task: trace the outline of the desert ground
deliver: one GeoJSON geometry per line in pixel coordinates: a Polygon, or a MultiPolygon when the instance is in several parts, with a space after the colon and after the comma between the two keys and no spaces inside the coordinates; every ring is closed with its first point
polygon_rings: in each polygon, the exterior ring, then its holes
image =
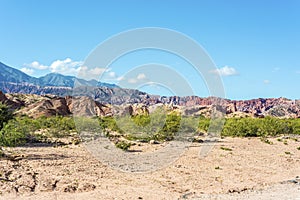
{"type": "MultiPolygon", "coordinates": [[[[192,143],[178,159],[164,168],[148,172],[135,173],[125,172],[112,168],[98,160],[87,150],[83,144],[58,146],[42,144],[32,144],[25,146],[5,149],[6,156],[0,160],[0,200],[21,199],[27,200],[48,199],[60,200],[67,199],[153,199],[286,199],[300,199],[300,138],[283,136],[276,138],[269,138],[266,142],[258,138],[223,138],[216,142],[211,152],[204,158],[199,158],[199,150],[208,143],[192,143]]],[[[144,144],[154,146],[159,144],[144,144]]]]}

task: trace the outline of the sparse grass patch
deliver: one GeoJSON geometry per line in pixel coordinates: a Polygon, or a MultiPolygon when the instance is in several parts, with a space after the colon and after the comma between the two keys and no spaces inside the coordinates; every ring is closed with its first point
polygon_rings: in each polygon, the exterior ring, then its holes
{"type": "Polygon", "coordinates": [[[267,144],[268,144],[272,145],[273,143],[273,142],[266,138],[262,137],[261,140],[263,142],[267,144]]]}
{"type": "Polygon", "coordinates": [[[296,150],[300,150],[300,146],[296,148],[298,149],[296,150]]]}
{"type": "MultiPolygon", "coordinates": [[[[2,156],[3,158],[5,154],[4,153],[2,149],[0,147],[0,159],[2,156]]],[[[0,175],[1,177],[1,172],[0,175]]]]}
{"type": "Polygon", "coordinates": [[[290,155],[291,155],[291,152],[285,152],[285,154],[290,155]]]}
{"type": "Polygon", "coordinates": [[[290,139],[296,142],[298,142],[298,139],[293,137],[290,138],[290,139]]]}
{"type": "Polygon", "coordinates": [[[121,149],[125,151],[129,151],[127,150],[131,147],[131,143],[126,141],[120,141],[115,144],[116,147],[121,149]]]}
{"type": "Polygon", "coordinates": [[[234,151],[230,148],[226,147],[220,147],[221,150],[228,151],[234,151]]]}

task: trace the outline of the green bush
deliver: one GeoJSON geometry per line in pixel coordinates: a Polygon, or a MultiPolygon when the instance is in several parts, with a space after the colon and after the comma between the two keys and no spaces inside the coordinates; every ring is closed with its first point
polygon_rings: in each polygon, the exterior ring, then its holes
{"type": "Polygon", "coordinates": [[[131,117],[134,123],[138,126],[144,127],[150,124],[151,119],[149,115],[142,114],[144,115],[139,115],[133,116],[131,117]]]}
{"type": "Polygon", "coordinates": [[[289,125],[293,134],[296,134],[300,135],[300,118],[296,119],[290,119],[289,121],[289,125]]]}
{"type": "Polygon", "coordinates": [[[171,113],[166,116],[166,120],[164,125],[161,130],[160,130],[156,133],[153,135],[153,139],[160,141],[169,141],[174,139],[176,133],[178,133],[180,129],[181,121],[181,116],[178,114],[174,112],[172,113],[171,113]]]}
{"type": "MultiPolygon", "coordinates": [[[[210,119],[202,117],[190,117],[182,116],[178,113],[174,112],[170,112],[167,114],[162,110],[155,111],[149,115],[146,114],[134,116],[104,117],[96,118],[75,118],[58,116],[50,117],[42,117],[35,119],[26,116],[14,117],[7,106],[0,104],[0,123],[1,127],[0,134],[0,146],[15,146],[20,145],[27,141],[43,141],[47,138],[56,137],[65,137],[77,131],[84,131],[96,133],[105,133],[106,136],[112,137],[121,135],[128,140],[139,140],[147,142],[151,140],[165,141],[189,138],[197,133],[202,132],[214,131],[213,126],[217,127],[223,123],[222,121],[211,121],[210,119]],[[114,135],[110,134],[112,131],[120,134],[114,135]],[[36,134],[38,130],[42,130],[40,134],[36,134]]],[[[222,136],[245,137],[261,137],[263,141],[268,142],[266,137],[271,136],[275,136],[285,134],[300,134],[300,119],[282,119],[271,117],[263,118],[230,118],[226,119],[222,132],[222,136]]],[[[117,145],[122,149],[127,149],[131,146],[126,147],[124,142],[117,145]]]]}
{"type": "Polygon", "coordinates": [[[56,116],[55,117],[43,118],[39,118],[37,119],[37,123],[40,124],[41,128],[40,126],[41,129],[46,129],[48,132],[49,137],[59,137],[57,138],[69,136],[71,132],[75,132],[76,130],[75,128],[74,119],[70,117],[56,116]]]}
{"type": "Polygon", "coordinates": [[[0,146],[11,146],[9,147],[21,145],[25,143],[27,139],[27,127],[22,127],[18,121],[13,119],[7,122],[0,132],[1,137],[0,140],[0,146]]]}
{"type": "Polygon", "coordinates": [[[122,131],[118,126],[116,120],[112,117],[100,117],[99,119],[99,123],[102,130],[103,131],[105,132],[114,131],[122,133],[122,131]]]}
{"type": "Polygon", "coordinates": [[[210,124],[210,119],[208,118],[200,117],[198,125],[198,132],[207,132],[210,124]]]}
{"type": "Polygon", "coordinates": [[[116,146],[116,147],[121,149],[125,151],[129,151],[127,150],[131,147],[131,143],[130,143],[126,141],[120,141],[114,145],[116,146]]]}
{"type": "Polygon", "coordinates": [[[4,104],[3,105],[0,101],[0,131],[3,127],[4,125],[4,123],[9,122],[7,121],[13,118],[13,115],[11,111],[10,111],[8,106],[4,104]]]}
{"type": "Polygon", "coordinates": [[[64,137],[69,136],[71,132],[75,132],[75,126],[73,118],[67,117],[58,116],[52,117],[43,117],[35,119],[25,116],[20,117],[16,117],[10,120],[4,124],[4,126],[0,132],[0,146],[14,146],[21,145],[27,142],[39,140],[43,140],[48,137],[48,138],[55,137],[64,137]],[[43,134],[36,134],[35,132],[39,130],[43,130],[43,134]]]}
{"type": "Polygon", "coordinates": [[[74,122],[76,126],[74,129],[77,128],[75,129],[79,132],[81,132],[83,131],[96,133],[101,132],[102,129],[101,128],[99,124],[99,120],[101,120],[97,117],[89,118],[91,117],[74,117],[74,122]]]}
{"type": "Polygon", "coordinates": [[[223,128],[222,135],[225,136],[251,137],[259,137],[274,136],[284,134],[300,134],[300,119],[283,119],[272,117],[267,117],[263,118],[231,118],[227,119],[223,128]]]}

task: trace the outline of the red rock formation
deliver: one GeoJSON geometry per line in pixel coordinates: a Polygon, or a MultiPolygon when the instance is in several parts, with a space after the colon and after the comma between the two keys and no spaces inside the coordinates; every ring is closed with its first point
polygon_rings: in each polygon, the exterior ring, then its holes
{"type": "Polygon", "coordinates": [[[66,100],[69,109],[73,114],[75,116],[87,116],[91,117],[96,116],[108,116],[112,115],[111,110],[111,108],[105,105],[95,101],[92,98],[88,97],[75,97],[71,98],[69,97],[65,97],[67,98],[67,102],[66,100]]]}
{"type": "Polygon", "coordinates": [[[300,100],[295,100],[295,101],[283,98],[271,98],[265,99],[263,98],[247,100],[234,100],[222,99],[213,97],[203,98],[195,96],[180,97],[176,96],[172,97],[165,97],[145,95],[144,94],[142,102],[134,102],[138,101],[135,96],[133,102],[126,102],[130,104],[120,104],[118,110],[113,110],[111,105],[98,102],[90,97],[79,96],[75,97],[68,96],[64,97],[59,97],[52,95],[43,96],[33,95],[24,95],[20,94],[16,95],[5,95],[0,90],[0,102],[10,105],[14,109],[20,109],[18,113],[26,114],[33,117],[60,115],[67,116],[73,114],[76,116],[112,116],[114,111],[115,114],[129,114],[134,115],[142,113],[146,115],[149,111],[149,107],[156,105],[167,105],[174,108],[181,107],[184,115],[192,115],[196,116],[201,115],[207,115],[212,109],[216,109],[228,115],[233,116],[237,113],[244,113],[248,116],[261,117],[269,115],[279,117],[290,117],[295,118],[300,117],[300,100]]]}

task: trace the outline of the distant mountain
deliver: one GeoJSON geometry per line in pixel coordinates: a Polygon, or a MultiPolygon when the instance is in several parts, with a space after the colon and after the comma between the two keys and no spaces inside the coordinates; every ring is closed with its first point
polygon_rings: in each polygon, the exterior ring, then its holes
{"type": "Polygon", "coordinates": [[[38,79],[30,76],[26,74],[21,71],[14,68],[8,66],[0,62],[0,81],[3,82],[21,83],[27,83],[36,84],[38,81],[38,79]]]}
{"type": "Polygon", "coordinates": [[[117,88],[118,86],[114,84],[105,83],[94,80],[87,81],[87,80],[77,78],[74,76],[66,76],[61,74],[55,73],[51,73],[46,75],[39,78],[32,77],[17,69],[8,66],[0,62],[0,82],[6,86],[10,83],[14,83],[19,85],[21,84],[28,85],[34,85],[38,87],[44,87],[48,86],[59,87],[73,87],[76,80],[76,86],[82,85],[85,86],[95,86],[93,87],[101,86],[99,87],[104,86],[110,88],[117,88]]]}
{"type": "Polygon", "coordinates": [[[39,78],[38,77],[39,85],[42,86],[60,86],[69,87],[73,87],[75,79],[75,77],[71,76],[66,76],[56,73],[52,73],[48,74],[39,78]]]}
{"type": "MultiPolygon", "coordinates": [[[[121,88],[113,84],[102,83],[95,80],[88,81],[71,76],[65,76],[60,74],[54,73],[38,78],[32,77],[18,70],[0,63],[0,102],[3,102],[17,108],[22,107],[26,103],[16,99],[19,95],[10,95],[4,96],[1,92],[8,93],[37,94],[47,98],[48,94],[57,95],[64,107],[70,95],[76,98],[83,98],[81,102],[85,102],[87,97],[91,98],[92,100],[102,104],[121,105],[136,104],[147,107],[160,104],[168,105],[175,108],[179,106],[184,115],[204,115],[209,114],[212,109],[217,109],[222,110],[229,116],[250,116],[261,117],[266,116],[285,117],[300,118],[300,100],[291,100],[283,98],[270,98],[266,99],[262,98],[258,99],[234,101],[236,100],[221,99],[213,97],[203,98],[195,96],[188,96],[184,97],[174,96],[169,97],[156,95],[150,95],[144,92],[138,90],[132,89],[121,88]],[[73,89],[73,85],[76,80],[76,89],[73,89]],[[214,105],[215,101],[219,101],[219,105],[214,105]],[[12,102],[17,101],[16,105],[12,102]]],[[[54,107],[48,110],[48,104],[38,104],[40,110],[46,110],[41,113],[49,113],[58,108],[54,107]]],[[[86,108],[81,104],[77,106],[82,110],[90,110],[86,108]]],[[[66,110],[63,112],[59,111],[54,113],[65,113],[69,115],[70,111],[66,110]]],[[[56,100],[49,105],[55,104],[56,100]]]]}

